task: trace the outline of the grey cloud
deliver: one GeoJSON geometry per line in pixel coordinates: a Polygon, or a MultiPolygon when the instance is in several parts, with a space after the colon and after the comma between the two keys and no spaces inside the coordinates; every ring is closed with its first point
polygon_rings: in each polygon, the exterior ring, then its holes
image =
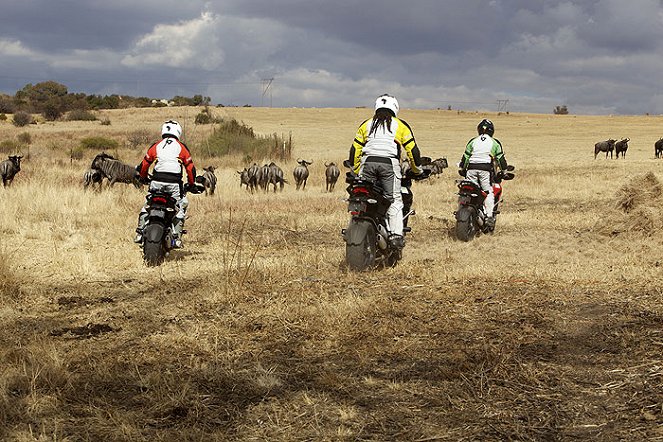
{"type": "Polygon", "coordinates": [[[418,107],[488,107],[498,99],[509,98],[513,110],[549,112],[554,105],[568,104],[572,112],[611,113],[663,112],[662,93],[657,83],[663,52],[663,10],[660,0],[639,0],[636,4],[619,0],[414,0],[408,3],[401,0],[337,0],[225,0],[221,2],[159,0],[71,1],[25,0],[4,5],[0,21],[0,61],[3,65],[0,89],[11,93],[28,82],[51,79],[67,84],[71,90],[93,93],[123,93],[165,97],[202,93],[225,104],[262,104],[262,79],[275,77],[270,93],[275,106],[354,106],[372,102],[375,94],[387,91],[402,95],[403,104],[418,107]],[[212,24],[199,23],[205,12],[212,18],[212,24]]]}

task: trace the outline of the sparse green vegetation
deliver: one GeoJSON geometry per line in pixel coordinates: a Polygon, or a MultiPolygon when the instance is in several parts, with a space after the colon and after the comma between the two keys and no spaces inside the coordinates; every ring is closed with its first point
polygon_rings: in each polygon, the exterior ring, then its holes
{"type": "Polygon", "coordinates": [[[66,121],[97,121],[97,116],[92,112],[87,110],[81,109],[75,109],[68,112],[66,116],[66,121]]]}
{"type": "Polygon", "coordinates": [[[87,137],[81,140],[80,145],[83,149],[94,150],[112,150],[118,148],[119,144],[116,140],[98,136],[93,137],[87,137]]]}
{"type": "Polygon", "coordinates": [[[289,159],[292,151],[292,139],[285,139],[275,134],[271,136],[261,136],[256,134],[252,128],[234,119],[221,121],[204,144],[203,149],[210,156],[221,156],[233,154],[249,155],[254,158],[262,158],[289,159]]]}

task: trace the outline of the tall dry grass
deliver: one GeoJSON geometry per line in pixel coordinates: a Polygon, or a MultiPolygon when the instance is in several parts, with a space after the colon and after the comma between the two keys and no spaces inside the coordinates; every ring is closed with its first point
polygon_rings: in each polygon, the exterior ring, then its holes
{"type": "MultiPolygon", "coordinates": [[[[516,165],[517,179],[506,183],[496,233],[465,244],[454,239],[455,178],[453,169],[436,179],[415,184],[415,216],[403,260],[396,268],[359,274],[349,273],[343,265],[344,247],[339,232],[348,223],[342,182],[332,194],[324,192],[324,161],[341,162],[367,109],[278,109],[226,108],[213,110],[251,125],[259,134],[292,133],[296,148],[293,156],[314,160],[306,192],[293,190],[293,161],[281,163],[290,183],[283,192],[250,194],[240,187],[236,171],[244,166],[242,157],[208,158],[195,150],[208,128],[191,124],[197,112],[192,108],[107,111],[111,126],[90,122],[61,122],[30,126],[31,155],[11,188],[0,189],[0,440],[475,440],[654,440],[661,437],[661,289],[660,162],[652,158],[660,117],[600,117],[491,114],[509,161],[516,165]],[[144,193],[122,184],[99,192],[83,192],[82,175],[92,157],[71,162],[67,148],[88,135],[125,138],[137,129],[156,130],[167,117],[183,121],[198,169],[213,163],[220,182],[214,197],[191,195],[185,247],[156,269],[142,265],[140,249],[131,242],[144,193]],[[592,159],[595,141],[622,136],[632,138],[626,160],[592,159]]],[[[482,114],[404,110],[401,115],[411,124],[424,154],[456,163],[482,114]]],[[[117,154],[130,164],[139,161],[143,151],[122,144],[117,154]]],[[[0,124],[0,139],[16,137],[15,128],[0,124]]]]}

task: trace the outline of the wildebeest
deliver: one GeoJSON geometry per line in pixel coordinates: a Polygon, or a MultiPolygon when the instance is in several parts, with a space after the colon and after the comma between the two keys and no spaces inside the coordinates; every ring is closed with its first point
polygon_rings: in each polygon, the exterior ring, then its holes
{"type": "Polygon", "coordinates": [[[431,171],[431,175],[442,174],[444,169],[448,167],[448,163],[446,158],[438,158],[434,160],[433,160],[430,165],[431,171]]]}
{"type": "Polygon", "coordinates": [[[203,169],[204,173],[200,176],[196,178],[196,182],[197,181],[205,187],[205,194],[207,195],[209,190],[209,195],[214,195],[215,189],[216,188],[217,178],[214,172],[214,166],[209,166],[203,169]]]}
{"type": "Polygon", "coordinates": [[[606,152],[606,159],[609,153],[611,158],[613,158],[613,152],[615,144],[617,140],[613,139],[608,139],[610,140],[601,141],[595,144],[595,151],[594,149],[595,160],[599,152],[606,152]]]}
{"type": "Polygon", "coordinates": [[[96,183],[97,187],[96,190],[100,190],[102,185],[103,177],[102,173],[98,169],[94,169],[90,168],[84,172],[83,178],[84,190],[91,186],[94,189],[96,183]]]}
{"type": "Polygon", "coordinates": [[[263,190],[263,191],[267,191],[267,187],[270,182],[270,178],[271,170],[268,164],[264,164],[263,166],[259,167],[256,173],[255,177],[257,186],[263,190]]]}
{"type": "Polygon", "coordinates": [[[305,190],[306,185],[308,176],[309,176],[309,172],[307,166],[314,163],[311,161],[307,161],[302,159],[298,159],[297,162],[299,165],[294,168],[293,175],[296,185],[296,190],[300,189],[305,190]]]}
{"type": "Polygon", "coordinates": [[[340,175],[340,171],[337,165],[333,162],[329,163],[325,163],[326,191],[332,192],[335,185],[340,175]]]}
{"type": "Polygon", "coordinates": [[[109,186],[112,187],[116,182],[131,183],[137,188],[141,188],[142,186],[139,179],[139,174],[135,169],[135,168],[116,159],[112,156],[105,153],[97,154],[92,162],[91,168],[99,170],[109,181],[109,186]]]}
{"type": "Polygon", "coordinates": [[[272,161],[269,165],[270,172],[269,170],[268,181],[269,179],[268,185],[271,184],[274,186],[274,192],[276,192],[277,184],[282,192],[284,185],[287,181],[284,178],[284,174],[282,169],[272,161]]]}
{"type": "Polygon", "coordinates": [[[628,143],[630,140],[629,138],[625,138],[621,140],[616,142],[614,146],[617,160],[620,156],[620,152],[622,154],[622,158],[625,158],[625,155],[628,148],[628,143]]]}
{"type": "Polygon", "coordinates": [[[249,175],[248,170],[246,167],[241,171],[237,171],[237,175],[238,173],[240,177],[240,188],[244,185],[249,191],[249,175]]]}
{"type": "Polygon", "coordinates": [[[258,187],[258,183],[257,179],[258,179],[259,166],[255,163],[253,163],[247,170],[248,176],[248,180],[249,184],[247,188],[250,188],[251,193],[258,187]]]}
{"type": "Polygon", "coordinates": [[[2,177],[3,187],[11,185],[16,174],[21,170],[20,165],[22,155],[13,155],[8,157],[8,159],[0,163],[0,174],[2,177]]]}
{"type": "Polygon", "coordinates": [[[654,145],[655,151],[655,158],[659,158],[663,157],[663,138],[662,138],[657,141],[656,141],[654,145]]]}

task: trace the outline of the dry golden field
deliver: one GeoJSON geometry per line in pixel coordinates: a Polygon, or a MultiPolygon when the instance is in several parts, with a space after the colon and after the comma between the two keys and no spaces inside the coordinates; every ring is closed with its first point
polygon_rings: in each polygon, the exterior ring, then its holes
{"type": "MultiPolygon", "coordinates": [[[[529,440],[663,441],[663,160],[654,159],[653,143],[663,135],[663,116],[566,116],[402,110],[401,116],[411,124],[423,154],[456,163],[481,118],[492,118],[509,161],[517,167],[515,180],[505,183],[504,202],[495,233],[464,244],[453,239],[456,169],[447,169],[440,178],[414,184],[416,215],[401,264],[395,268],[358,274],[346,271],[340,230],[348,223],[343,182],[330,194],[324,192],[323,162],[344,160],[358,124],[373,113],[368,109],[214,108],[215,116],[236,118],[263,134],[293,134],[294,158],[283,167],[290,182],[283,193],[250,194],[239,187],[240,158],[205,158],[204,140],[211,126],[194,126],[195,107],[105,111],[112,125],[95,122],[55,122],[16,128],[7,122],[0,123],[0,142],[28,132],[33,142],[12,187],[0,190],[0,441],[213,441],[340,441],[484,441],[529,440]],[[174,252],[160,268],[146,268],[132,239],[144,193],[122,184],[98,193],[82,190],[82,175],[96,151],[70,162],[69,151],[85,136],[102,135],[124,143],[131,132],[145,129],[156,135],[165,118],[181,120],[198,169],[214,164],[220,182],[215,196],[191,195],[185,249],[174,252]],[[594,142],[612,137],[632,139],[625,159],[593,158],[594,142]],[[314,160],[306,192],[295,192],[291,173],[297,157],[314,160]]],[[[130,164],[137,164],[145,150],[124,148],[111,152],[130,164]]]]}

